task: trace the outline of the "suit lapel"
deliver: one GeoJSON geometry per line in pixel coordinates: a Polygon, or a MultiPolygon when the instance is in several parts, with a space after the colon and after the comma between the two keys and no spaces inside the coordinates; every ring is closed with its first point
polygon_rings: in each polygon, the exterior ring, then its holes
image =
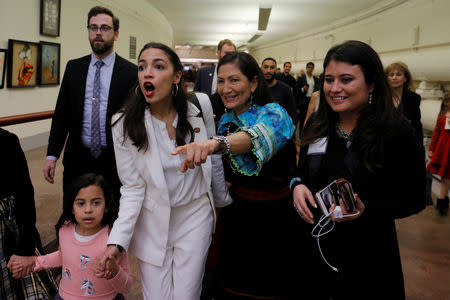
{"type": "Polygon", "coordinates": [[[87,56],[83,57],[80,65],[79,76],[75,76],[75,80],[79,80],[77,84],[72,85],[74,86],[78,86],[81,88],[77,89],[78,92],[78,96],[74,99],[78,99],[77,106],[77,110],[78,114],[82,119],[84,107],[86,84],[87,76],[91,59],[91,55],[87,56]]]}
{"type": "Polygon", "coordinates": [[[122,85],[120,85],[120,74],[122,67],[123,66],[121,57],[116,53],[116,56],[112,74],[110,86],[108,103],[107,108],[107,120],[109,120],[114,112],[113,113],[113,108],[116,107],[116,104],[118,100],[117,95],[120,94],[118,91],[122,85]]]}

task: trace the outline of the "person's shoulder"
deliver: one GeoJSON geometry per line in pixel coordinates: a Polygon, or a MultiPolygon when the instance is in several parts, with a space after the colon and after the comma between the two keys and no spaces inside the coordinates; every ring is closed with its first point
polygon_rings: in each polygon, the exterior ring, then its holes
{"type": "Polygon", "coordinates": [[[277,86],[277,88],[282,89],[286,89],[290,90],[290,86],[286,83],[282,81],[278,80],[277,81],[275,86],[277,86]]]}
{"type": "Polygon", "coordinates": [[[117,63],[121,64],[123,68],[124,67],[128,69],[131,69],[133,71],[137,71],[137,65],[122,57],[116,53],[116,59],[117,63]]]}
{"type": "Polygon", "coordinates": [[[16,135],[8,131],[1,128],[0,129],[0,137],[11,137],[16,135]]]}
{"type": "Polygon", "coordinates": [[[89,54],[78,58],[72,59],[68,61],[67,65],[76,65],[84,63],[89,63],[91,59],[91,54],[89,54]]]}

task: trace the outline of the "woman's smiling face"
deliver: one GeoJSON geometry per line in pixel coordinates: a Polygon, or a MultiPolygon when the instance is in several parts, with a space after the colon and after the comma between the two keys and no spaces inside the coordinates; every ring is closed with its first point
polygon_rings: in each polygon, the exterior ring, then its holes
{"type": "Polygon", "coordinates": [[[238,115],[244,112],[249,108],[250,96],[252,92],[254,92],[257,86],[257,79],[256,77],[249,81],[247,77],[243,74],[235,63],[228,63],[220,66],[218,73],[217,90],[226,108],[234,110],[237,115],[238,115]]]}
{"type": "Polygon", "coordinates": [[[138,76],[140,88],[147,102],[151,104],[169,100],[172,98],[172,92],[173,84],[178,84],[181,78],[181,72],[174,72],[174,67],[166,53],[162,50],[154,48],[150,48],[143,51],[140,56],[138,63],[138,76]]]}
{"type": "Polygon", "coordinates": [[[359,65],[353,65],[348,63],[331,60],[325,69],[324,78],[324,85],[323,87],[327,102],[334,111],[341,114],[354,114],[359,115],[360,110],[367,105],[368,101],[369,93],[373,91],[373,87],[368,85],[365,80],[364,73],[359,65]]]}

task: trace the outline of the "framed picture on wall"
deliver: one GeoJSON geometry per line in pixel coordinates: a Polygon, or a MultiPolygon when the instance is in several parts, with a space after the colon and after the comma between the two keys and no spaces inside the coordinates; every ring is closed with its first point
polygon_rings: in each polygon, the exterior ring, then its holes
{"type": "Polygon", "coordinates": [[[39,43],[8,39],[8,55],[7,60],[8,64],[7,73],[7,87],[12,88],[31,87],[36,86],[38,82],[37,77],[39,50],[39,43]]]}
{"type": "Polygon", "coordinates": [[[6,64],[7,50],[5,49],[0,49],[0,89],[4,88],[4,80],[5,76],[6,64]]]}
{"type": "Polygon", "coordinates": [[[60,82],[60,44],[42,41],[40,42],[39,61],[39,77],[38,75],[40,85],[58,85],[60,82]]]}
{"type": "Polygon", "coordinates": [[[60,20],[61,0],[40,0],[40,34],[50,36],[56,37],[60,35],[60,20]]]}

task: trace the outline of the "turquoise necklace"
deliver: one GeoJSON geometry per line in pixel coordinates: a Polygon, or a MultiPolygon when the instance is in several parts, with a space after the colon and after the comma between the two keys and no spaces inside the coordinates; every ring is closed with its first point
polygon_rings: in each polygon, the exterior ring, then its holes
{"type": "Polygon", "coordinates": [[[353,131],[349,133],[348,133],[341,129],[338,123],[336,123],[336,130],[339,138],[341,138],[345,139],[346,143],[346,148],[349,149],[351,148],[351,141],[353,137],[353,131]]]}

